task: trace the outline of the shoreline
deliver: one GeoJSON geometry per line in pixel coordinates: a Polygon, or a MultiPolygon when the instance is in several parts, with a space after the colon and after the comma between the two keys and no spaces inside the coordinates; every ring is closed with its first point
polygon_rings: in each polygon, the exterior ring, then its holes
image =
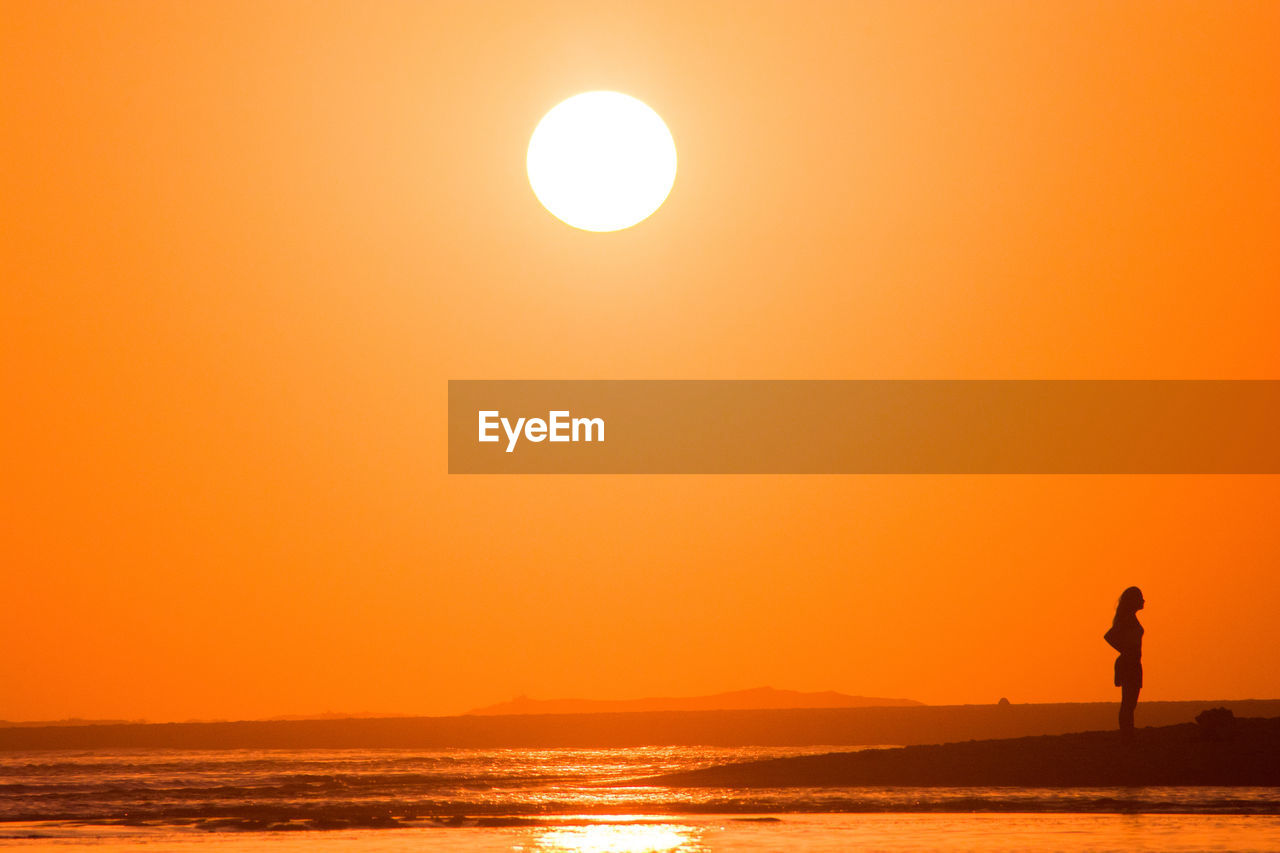
{"type": "Polygon", "coordinates": [[[893,786],[944,787],[1097,788],[1138,786],[1165,787],[1280,787],[1280,717],[1236,719],[1232,737],[1211,741],[1195,723],[1138,729],[1135,743],[1123,746],[1115,730],[991,740],[981,740],[784,758],[724,765],[633,780],[635,785],[681,788],[761,788],[893,786]]]}

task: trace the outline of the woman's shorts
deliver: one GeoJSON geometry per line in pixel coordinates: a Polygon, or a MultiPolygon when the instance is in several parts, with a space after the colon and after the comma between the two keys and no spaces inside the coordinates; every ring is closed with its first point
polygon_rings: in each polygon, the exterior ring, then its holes
{"type": "Polygon", "coordinates": [[[1141,688],[1143,684],[1143,672],[1140,660],[1131,659],[1121,655],[1115,660],[1114,681],[1115,686],[1141,688]]]}

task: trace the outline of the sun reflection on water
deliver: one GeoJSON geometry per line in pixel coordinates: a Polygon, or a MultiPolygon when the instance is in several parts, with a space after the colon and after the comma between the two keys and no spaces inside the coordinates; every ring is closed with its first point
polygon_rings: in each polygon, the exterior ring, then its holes
{"type": "Polygon", "coordinates": [[[592,825],[558,827],[539,834],[530,846],[517,846],[515,850],[527,853],[551,853],[556,850],[565,853],[696,853],[707,849],[700,843],[698,831],[691,827],[668,824],[590,824],[592,825]]]}

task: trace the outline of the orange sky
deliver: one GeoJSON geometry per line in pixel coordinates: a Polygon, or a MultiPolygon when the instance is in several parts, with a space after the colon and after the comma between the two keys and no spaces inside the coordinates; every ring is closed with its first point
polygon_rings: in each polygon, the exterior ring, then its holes
{"type": "Polygon", "coordinates": [[[725,4],[6,3],[0,22],[0,563],[6,596],[0,635],[0,717],[229,718],[337,710],[451,713],[518,695],[616,697],[711,692],[759,685],[910,697],[933,703],[1112,699],[1111,654],[1101,639],[1120,589],[1140,583],[1148,599],[1145,698],[1280,696],[1279,477],[449,477],[446,473],[446,380],[466,378],[1280,378],[1280,166],[1280,5],[1161,2],[725,4]],[[647,101],[672,128],[681,161],[673,194],[650,220],[614,235],[574,231],[540,208],[524,175],[525,145],[539,117],[566,96],[612,88],[647,101]]]}

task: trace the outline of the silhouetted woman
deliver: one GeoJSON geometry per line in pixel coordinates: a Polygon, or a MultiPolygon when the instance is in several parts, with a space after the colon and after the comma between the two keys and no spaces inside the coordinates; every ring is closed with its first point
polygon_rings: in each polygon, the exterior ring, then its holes
{"type": "Polygon", "coordinates": [[[1128,742],[1134,738],[1134,714],[1143,680],[1141,660],[1141,649],[1144,630],[1135,613],[1144,608],[1145,602],[1139,587],[1133,586],[1126,589],[1119,598],[1112,626],[1104,636],[1105,640],[1119,652],[1115,665],[1114,684],[1122,689],[1119,717],[1119,727],[1122,739],[1128,742]]]}

